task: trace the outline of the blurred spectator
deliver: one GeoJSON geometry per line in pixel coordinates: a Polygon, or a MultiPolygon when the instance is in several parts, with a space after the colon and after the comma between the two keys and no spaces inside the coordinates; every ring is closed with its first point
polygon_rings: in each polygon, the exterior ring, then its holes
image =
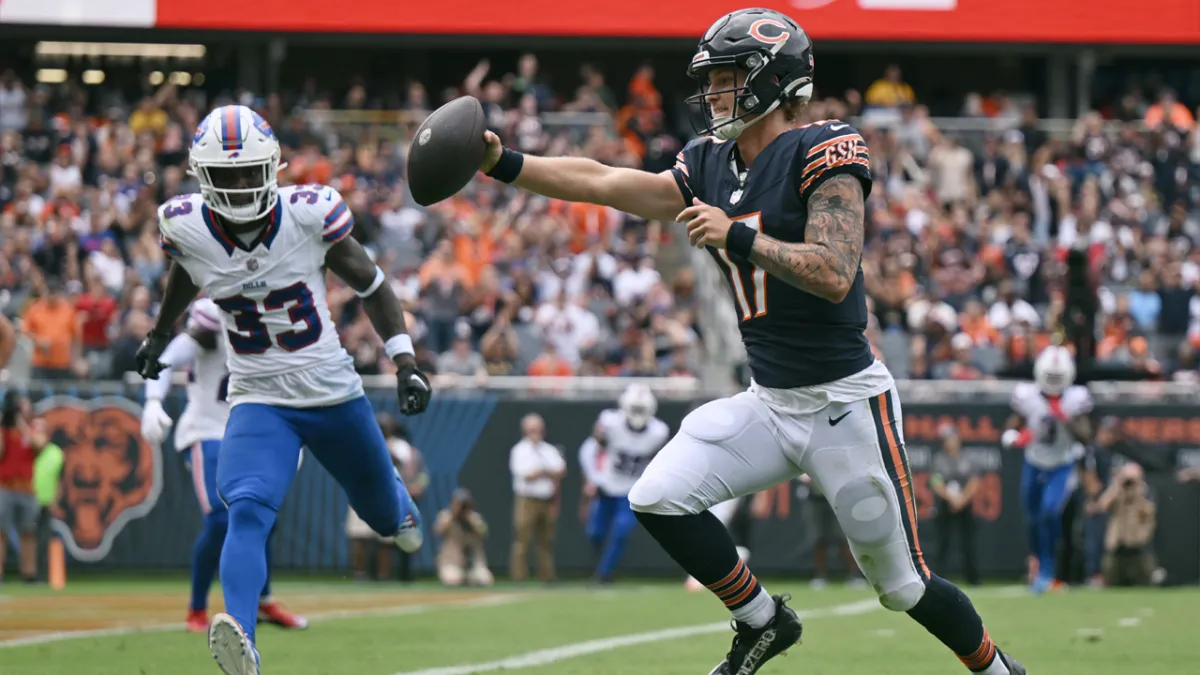
{"type": "Polygon", "coordinates": [[[454,338],[451,349],[440,356],[438,360],[436,372],[438,376],[439,382],[452,385],[459,382],[469,385],[481,386],[485,383],[488,372],[483,358],[481,354],[472,350],[470,339],[464,335],[454,338]]]}
{"type": "Polygon", "coordinates": [[[34,342],[35,349],[33,357],[34,376],[43,379],[68,379],[84,375],[85,371],[81,357],[80,325],[76,308],[64,298],[60,282],[56,278],[46,282],[46,295],[30,304],[22,319],[23,329],[34,342]]]}
{"type": "MultiPolygon", "coordinates": [[[[33,490],[33,473],[36,453],[32,412],[30,402],[11,388],[4,395],[0,410],[0,579],[3,575],[9,531],[15,529],[19,538],[21,559],[19,568],[22,579],[29,583],[37,580],[37,551],[36,538],[39,513],[38,499],[33,490]]],[[[46,439],[42,433],[40,442],[46,439]]]]}
{"type": "Polygon", "coordinates": [[[1089,586],[1104,586],[1104,577],[1101,573],[1104,556],[1108,517],[1107,510],[1100,499],[1105,493],[1105,486],[1109,484],[1113,458],[1113,449],[1119,438],[1118,421],[1108,417],[1098,424],[1094,441],[1089,445],[1081,462],[1081,483],[1084,500],[1083,544],[1084,574],[1089,586]]]}
{"type": "Polygon", "coordinates": [[[1100,507],[1108,513],[1109,519],[1105,540],[1104,575],[1106,586],[1149,586],[1156,576],[1157,564],[1153,543],[1156,526],[1156,506],[1149,496],[1149,489],[1140,466],[1130,462],[1117,471],[1112,482],[1099,500],[1100,507]]]}
{"type": "Polygon", "coordinates": [[[539,415],[530,413],[521,420],[523,438],[511,449],[509,466],[512,477],[515,500],[514,511],[515,528],[511,551],[510,574],[514,581],[524,581],[528,575],[527,557],[535,535],[538,540],[538,577],[543,582],[551,582],[556,578],[553,549],[561,502],[560,485],[566,471],[566,463],[560,450],[544,440],[545,424],[539,415]]]}
{"type": "Polygon", "coordinates": [[[953,425],[944,425],[938,430],[942,443],[941,452],[934,456],[933,467],[930,477],[930,487],[937,499],[936,512],[938,539],[938,558],[940,569],[948,568],[952,540],[958,538],[958,549],[962,558],[962,568],[968,584],[973,586],[981,583],[977,558],[977,522],[973,507],[974,499],[979,483],[979,471],[970,459],[962,454],[962,443],[953,425]]]}
{"type": "MultiPolygon", "coordinates": [[[[380,535],[372,530],[368,524],[359,517],[353,508],[347,507],[346,535],[350,540],[350,561],[356,579],[363,580],[370,578],[368,567],[368,549],[373,541],[375,545],[374,574],[377,581],[389,580],[392,575],[392,552],[395,548],[393,537],[380,535]]],[[[397,423],[393,417],[385,413],[379,413],[376,419],[384,436],[394,465],[403,479],[413,500],[419,502],[428,484],[428,480],[419,451],[408,442],[405,429],[397,423]]],[[[411,562],[405,552],[399,551],[401,558],[401,581],[411,581],[411,562]]]]}
{"type": "Polygon", "coordinates": [[[1181,131],[1190,131],[1195,124],[1195,119],[1188,107],[1177,100],[1174,91],[1168,88],[1163,88],[1160,93],[1158,101],[1147,109],[1143,120],[1147,127],[1153,129],[1158,129],[1166,125],[1181,131]]]}
{"type": "Polygon", "coordinates": [[[890,64],[886,69],[883,77],[877,80],[868,87],[864,96],[865,103],[869,106],[895,107],[905,104],[913,104],[917,100],[912,87],[903,81],[901,71],[898,65],[890,64]]]}
{"type": "Polygon", "coordinates": [[[39,578],[44,578],[49,566],[49,542],[55,537],[51,525],[57,513],[62,494],[62,476],[65,459],[64,450],[49,440],[44,419],[35,419],[32,424],[31,442],[37,453],[33,468],[32,482],[39,509],[37,532],[37,557],[40,564],[39,578]]]}
{"type": "Polygon", "coordinates": [[[486,522],[480,513],[476,510],[471,493],[463,487],[453,493],[450,506],[439,513],[433,526],[434,533],[442,540],[437,555],[437,567],[439,579],[443,585],[454,587],[463,585],[476,586],[492,586],[494,578],[487,564],[484,543],[488,530],[486,522]]]}

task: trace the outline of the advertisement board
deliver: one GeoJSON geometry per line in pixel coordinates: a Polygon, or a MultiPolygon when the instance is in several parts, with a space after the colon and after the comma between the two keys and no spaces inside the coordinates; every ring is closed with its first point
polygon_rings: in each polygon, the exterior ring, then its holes
{"type": "MultiPolygon", "coordinates": [[[[203,522],[189,475],[169,439],[160,449],[147,446],[137,434],[141,387],[89,392],[88,383],[69,384],[60,391],[39,388],[28,392],[65,453],[64,490],[55,527],[66,543],[74,565],[107,568],[187,568],[193,538],[203,522]]],[[[526,413],[539,412],[546,421],[546,439],[562,450],[569,468],[563,482],[555,548],[559,571],[567,576],[586,575],[596,561],[579,515],[583,506],[578,451],[600,411],[613,405],[613,400],[526,398],[446,392],[439,395],[424,415],[405,419],[411,443],[424,454],[431,483],[420,505],[429,520],[447,505],[456,487],[469,487],[489,525],[487,556],[495,572],[505,573],[513,534],[513,498],[509,468],[510,450],[520,438],[520,420],[526,413]]],[[[963,452],[981,472],[981,484],[972,508],[978,524],[978,560],[984,577],[1017,579],[1023,572],[1027,545],[1025,519],[1020,500],[1021,455],[1000,449],[999,438],[1009,413],[1008,404],[991,401],[923,401],[912,395],[904,406],[905,437],[921,534],[930,564],[942,574],[958,574],[961,561],[939,557],[938,503],[930,485],[930,471],[940,445],[940,429],[952,424],[963,442],[963,452]]],[[[1172,584],[1200,581],[1200,488],[1176,481],[1177,468],[1200,465],[1200,409],[1193,404],[1148,404],[1100,402],[1097,417],[1116,416],[1129,442],[1127,458],[1143,463],[1159,511],[1155,551],[1172,584]]],[[[279,515],[273,563],[281,569],[341,571],[348,565],[345,494],[317,462],[304,462],[279,515]]],[[[771,508],[753,518],[750,537],[757,570],[773,574],[810,574],[816,537],[813,502],[797,480],[771,489],[771,508]]],[[[621,567],[629,574],[679,574],[676,566],[639,526],[633,533],[621,567]]],[[[702,400],[660,400],[658,415],[673,431],[702,400]]],[[[368,389],[375,408],[400,418],[393,388],[368,389]]],[[[439,543],[433,537],[414,558],[414,570],[428,574],[439,543]]],[[[176,388],[165,402],[169,413],[179,414],[184,393],[176,388]]]]}
{"type": "MultiPolygon", "coordinates": [[[[187,0],[0,0],[0,22],[82,25],[137,25],[163,28],[282,32],[698,38],[713,20],[740,5],[723,0],[660,0],[651,4],[637,0],[580,1],[565,4],[556,0],[493,0],[489,2],[450,0],[432,3],[362,0],[334,5],[324,0],[259,0],[250,6],[239,0],[208,0],[201,8],[187,0]]],[[[870,0],[762,0],[754,4],[787,13],[818,40],[978,42],[1024,42],[1200,45],[1200,3],[1195,0],[870,0]]]]}

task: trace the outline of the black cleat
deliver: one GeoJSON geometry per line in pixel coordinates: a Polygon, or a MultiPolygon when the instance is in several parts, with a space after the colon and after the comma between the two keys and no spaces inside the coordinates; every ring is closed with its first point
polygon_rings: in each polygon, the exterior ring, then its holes
{"type": "Polygon", "coordinates": [[[1000,652],[1001,657],[1010,674],[1011,675],[1027,675],[1027,670],[1022,664],[1007,654],[1002,652],[1000,652]]]}
{"type": "Polygon", "coordinates": [[[776,608],[776,614],[768,624],[761,628],[753,628],[741,622],[734,622],[735,636],[732,643],[732,648],[723,661],[710,671],[709,675],[752,675],[757,672],[763,664],[801,641],[802,624],[795,612],[786,605],[786,601],[790,599],[789,595],[773,596],[776,608]]]}

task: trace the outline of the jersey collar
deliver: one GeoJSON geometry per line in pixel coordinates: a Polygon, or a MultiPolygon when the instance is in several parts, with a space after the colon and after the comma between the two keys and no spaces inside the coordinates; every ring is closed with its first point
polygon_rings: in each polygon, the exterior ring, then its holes
{"type": "Polygon", "coordinates": [[[253,251],[260,243],[270,250],[271,245],[278,234],[282,217],[282,200],[277,200],[275,207],[268,216],[266,226],[249,245],[242,244],[241,240],[231,235],[220,226],[214,213],[205,205],[201,205],[201,214],[207,228],[214,239],[218,242],[228,255],[232,255],[235,249],[240,249],[247,252],[253,251]]]}

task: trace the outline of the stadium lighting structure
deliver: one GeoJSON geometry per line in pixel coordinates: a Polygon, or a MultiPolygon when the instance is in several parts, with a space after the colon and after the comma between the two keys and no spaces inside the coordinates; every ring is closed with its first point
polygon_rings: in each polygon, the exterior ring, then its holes
{"type": "Polygon", "coordinates": [[[149,74],[148,81],[150,85],[154,86],[158,86],[162,84],[164,80],[164,74],[160,71],[154,71],[149,74]]]}
{"type": "Polygon", "coordinates": [[[172,72],[169,78],[170,83],[182,87],[186,87],[191,83],[192,77],[190,73],[179,71],[172,72]]]}
{"type": "Polygon", "coordinates": [[[172,58],[183,59],[203,59],[206,54],[206,46],[196,44],[151,44],[129,43],[77,42],[42,41],[35,44],[35,55],[39,57],[69,57],[73,56],[90,57],[172,58]]]}
{"type": "Polygon", "coordinates": [[[65,82],[68,77],[68,72],[64,69],[39,69],[36,74],[36,78],[39,83],[50,84],[59,84],[65,82]]]}
{"type": "Polygon", "coordinates": [[[105,72],[101,70],[85,70],[82,74],[82,80],[84,84],[91,85],[98,85],[104,82],[105,78],[105,72]]]}

